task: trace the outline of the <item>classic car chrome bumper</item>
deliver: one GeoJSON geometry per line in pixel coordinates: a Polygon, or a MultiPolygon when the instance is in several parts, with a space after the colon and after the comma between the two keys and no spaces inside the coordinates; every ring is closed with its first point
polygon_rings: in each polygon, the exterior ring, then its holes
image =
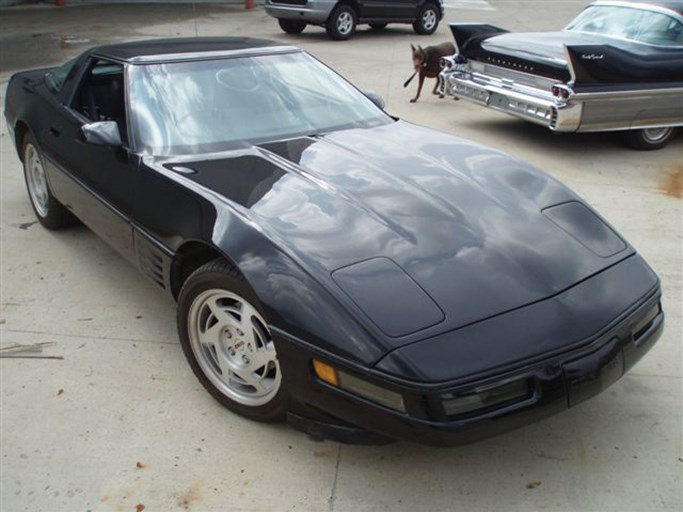
{"type": "Polygon", "coordinates": [[[471,101],[544,126],[558,132],[623,130],[675,126],[683,126],[683,87],[676,83],[668,87],[595,91],[577,93],[559,83],[554,86],[561,88],[564,95],[553,95],[550,84],[546,89],[541,89],[510,79],[469,71],[467,65],[456,65],[441,72],[446,94],[471,101]]]}
{"type": "Polygon", "coordinates": [[[496,78],[475,73],[446,70],[442,74],[444,81],[446,94],[471,101],[547,127],[555,131],[569,132],[578,130],[582,117],[583,103],[554,97],[550,91],[546,92],[526,85],[515,83],[509,80],[496,78]]]}

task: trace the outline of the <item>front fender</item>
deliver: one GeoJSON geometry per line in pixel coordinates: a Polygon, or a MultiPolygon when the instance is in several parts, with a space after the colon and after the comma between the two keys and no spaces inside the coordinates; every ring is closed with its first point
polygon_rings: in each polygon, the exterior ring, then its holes
{"type": "Polygon", "coordinates": [[[270,327],[317,346],[323,351],[348,359],[368,367],[386,354],[389,349],[380,339],[374,336],[348,311],[336,297],[337,291],[322,284],[278,244],[249,221],[226,209],[218,214],[212,237],[214,245],[235,264],[257,295],[270,327]]]}

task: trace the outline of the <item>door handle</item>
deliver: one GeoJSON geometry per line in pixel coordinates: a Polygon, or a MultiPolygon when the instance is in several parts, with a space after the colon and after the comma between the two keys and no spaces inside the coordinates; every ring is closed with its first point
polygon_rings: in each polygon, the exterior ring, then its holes
{"type": "Polygon", "coordinates": [[[60,133],[59,130],[56,129],[52,127],[50,128],[49,129],[49,133],[54,136],[57,137],[59,137],[60,133]]]}

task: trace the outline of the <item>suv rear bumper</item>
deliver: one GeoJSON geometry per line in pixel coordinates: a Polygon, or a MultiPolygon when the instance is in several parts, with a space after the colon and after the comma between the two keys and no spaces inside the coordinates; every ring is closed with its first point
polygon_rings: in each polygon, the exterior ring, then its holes
{"type": "Polygon", "coordinates": [[[294,3],[286,3],[274,2],[271,0],[267,0],[265,7],[266,12],[271,16],[275,18],[297,20],[312,24],[324,24],[337,3],[337,0],[309,0],[304,2],[294,3]]]}

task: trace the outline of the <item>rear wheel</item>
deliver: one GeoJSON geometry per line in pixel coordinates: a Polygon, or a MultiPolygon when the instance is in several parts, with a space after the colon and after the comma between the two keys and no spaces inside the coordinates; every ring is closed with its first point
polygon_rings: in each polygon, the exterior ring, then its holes
{"type": "Polygon", "coordinates": [[[353,8],[345,4],[341,4],[334,9],[327,21],[326,28],[329,37],[334,40],[347,40],[354,34],[356,26],[356,16],[353,8]]]}
{"type": "Polygon", "coordinates": [[[290,34],[300,34],[305,28],[307,24],[304,22],[299,20],[283,19],[279,19],[278,22],[280,27],[285,33],[290,34]]]}
{"type": "Polygon", "coordinates": [[[667,145],[675,135],[675,128],[671,127],[665,127],[663,128],[654,128],[634,130],[630,130],[624,133],[625,141],[627,145],[634,149],[643,150],[655,150],[663,147],[667,145]]]}
{"type": "Polygon", "coordinates": [[[258,308],[258,299],[241,275],[223,259],[218,259],[204,265],[191,274],[183,286],[178,299],[178,330],[184,354],[197,378],[213,397],[234,412],[251,419],[261,421],[276,421],[284,419],[286,408],[286,396],[282,382],[282,376],[275,345],[262,313],[258,308]]]}
{"type": "Polygon", "coordinates": [[[417,18],[413,25],[414,30],[417,34],[424,35],[429,35],[434,33],[438,27],[439,19],[439,12],[437,6],[431,3],[426,3],[420,10],[417,18]]]}
{"type": "Polygon", "coordinates": [[[43,157],[30,132],[24,137],[22,150],[25,179],[32,207],[40,223],[48,229],[59,229],[74,224],[76,219],[51,193],[47,179],[43,157]]]}

